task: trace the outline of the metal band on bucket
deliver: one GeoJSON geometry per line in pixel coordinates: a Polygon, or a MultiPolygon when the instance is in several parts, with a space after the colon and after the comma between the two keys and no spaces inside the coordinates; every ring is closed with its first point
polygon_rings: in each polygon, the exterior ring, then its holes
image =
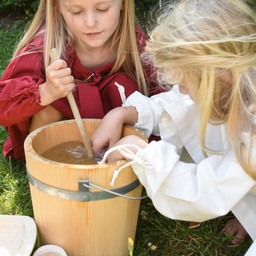
{"type": "Polygon", "coordinates": [[[29,181],[34,187],[43,192],[52,196],[64,199],[83,202],[102,200],[114,198],[120,196],[125,197],[131,199],[140,200],[146,197],[129,197],[125,195],[136,188],[141,184],[138,179],[127,185],[111,190],[104,189],[96,185],[91,183],[87,180],[79,180],[78,183],[79,191],[73,191],[57,188],[46,184],[38,180],[32,176],[29,172],[27,168],[26,168],[29,181]],[[89,188],[93,188],[95,187],[99,188],[105,191],[95,192],[89,192],[89,188]]]}

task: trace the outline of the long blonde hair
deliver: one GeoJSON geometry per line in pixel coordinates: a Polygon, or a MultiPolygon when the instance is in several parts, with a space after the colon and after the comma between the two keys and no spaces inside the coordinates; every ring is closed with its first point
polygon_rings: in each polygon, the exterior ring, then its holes
{"type": "Polygon", "coordinates": [[[256,133],[256,16],[252,9],[242,0],[182,0],[177,3],[169,5],[158,20],[158,24],[151,32],[146,54],[162,72],[159,77],[166,83],[172,84],[185,82],[196,96],[196,102],[199,106],[201,119],[199,136],[202,149],[209,152],[220,153],[212,150],[205,145],[205,137],[208,123],[217,124],[227,123],[230,140],[239,162],[247,173],[256,178],[256,163],[255,159],[256,149],[255,139],[256,133]]]}
{"type": "MultiPolygon", "coordinates": [[[[65,56],[65,51],[67,43],[73,43],[75,39],[66,26],[63,18],[59,11],[58,0],[41,0],[38,9],[30,26],[19,43],[14,53],[13,58],[17,56],[20,51],[27,43],[40,34],[44,34],[45,39],[43,52],[44,54],[44,64],[46,68],[49,65],[50,61],[50,48],[56,48],[59,56],[65,56]],[[44,24],[45,28],[40,30],[44,24]]],[[[119,44],[116,61],[114,66],[110,72],[110,75],[117,72],[124,72],[130,75],[137,83],[141,92],[146,95],[148,94],[148,90],[138,50],[135,31],[135,15],[134,0],[123,0],[124,7],[121,13],[119,24],[112,38],[112,45],[119,41],[119,44]]]]}

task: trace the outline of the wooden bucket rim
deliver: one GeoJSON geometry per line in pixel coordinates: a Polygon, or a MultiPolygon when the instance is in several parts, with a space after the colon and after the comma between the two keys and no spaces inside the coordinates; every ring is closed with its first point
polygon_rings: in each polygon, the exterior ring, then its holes
{"type": "MultiPolygon", "coordinates": [[[[69,168],[76,169],[84,169],[86,165],[86,169],[95,169],[95,165],[99,169],[104,169],[107,167],[115,166],[118,165],[118,166],[122,165],[128,161],[124,160],[120,160],[108,163],[98,164],[91,164],[89,165],[64,163],[51,160],[42,156],[42,155],[38,154],[32,146],[32,142],[35,137],[41,132],[46,129],[50,127],[61,125],[64,123],[71,123],[75,122],[75,119],[68,119],[70,120],[65,120],[52,123],[43,126],[35,130],[28,135],[25,140],[24,143],[25,154],[29,154],[31,157],[35,158],[40,161],[51,165],[60,167],[60,166],[64,167],[68,166],[69,168]]],[[[142,137],[145,137],[143,139],[147,141],[147,138],[141,131],[134,127],[129,125],[124,125],[124,127],[128,127],[133,129],[140,133],[142,137]]],[[[101,120],[102,119],[84,118],[81,120],[84,122],[88,121],[93,122],[100,122],[101,120]]]]}

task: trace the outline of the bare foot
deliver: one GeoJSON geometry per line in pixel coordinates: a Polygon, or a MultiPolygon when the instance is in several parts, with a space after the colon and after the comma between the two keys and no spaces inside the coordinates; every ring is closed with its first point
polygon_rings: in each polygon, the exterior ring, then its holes
{"type": "Polygon", "coordinates": [[[233,240],[232,239],[232,244],[236,245],[244,241],[245,239],[248,235],[247,231],[244,228],[240,222],[235,218],[230,220],[229,220],[226,225],[222,232],[224,232],[232,236],[233,236],[237,237],[233,240]]]}

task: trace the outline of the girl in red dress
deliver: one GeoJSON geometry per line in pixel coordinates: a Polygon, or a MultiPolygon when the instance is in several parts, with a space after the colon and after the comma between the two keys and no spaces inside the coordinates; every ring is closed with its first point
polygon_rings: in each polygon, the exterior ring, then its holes
{"type": "Polygon", "coordinates": [[[140,29],[135,27],[134,0],[41,0],[37,11],[31,25],[18,45],[11,61],[0,80],[0,125],[5,126],[9,134],[4,144],[3,152],[5,157],[14,157],[18,159],[24,159],[24,153],[23,144],[26,137],[30,132],[43,125],[64,119],[74,118],[66,96],[72,91],[82,118],[101,118],[110,110],[122,104],[122,98],[128,96],[135,91],[138,90],[147,95],[153,93],[154,87],[152,80],[152,70],[150,66],[143,66],[140,60],[140,54],[143,50],[147,37],[140,29]],[[60,57],[57,61],[52,60],[50,52],[51,48],[56,48],[60,57]]]}

